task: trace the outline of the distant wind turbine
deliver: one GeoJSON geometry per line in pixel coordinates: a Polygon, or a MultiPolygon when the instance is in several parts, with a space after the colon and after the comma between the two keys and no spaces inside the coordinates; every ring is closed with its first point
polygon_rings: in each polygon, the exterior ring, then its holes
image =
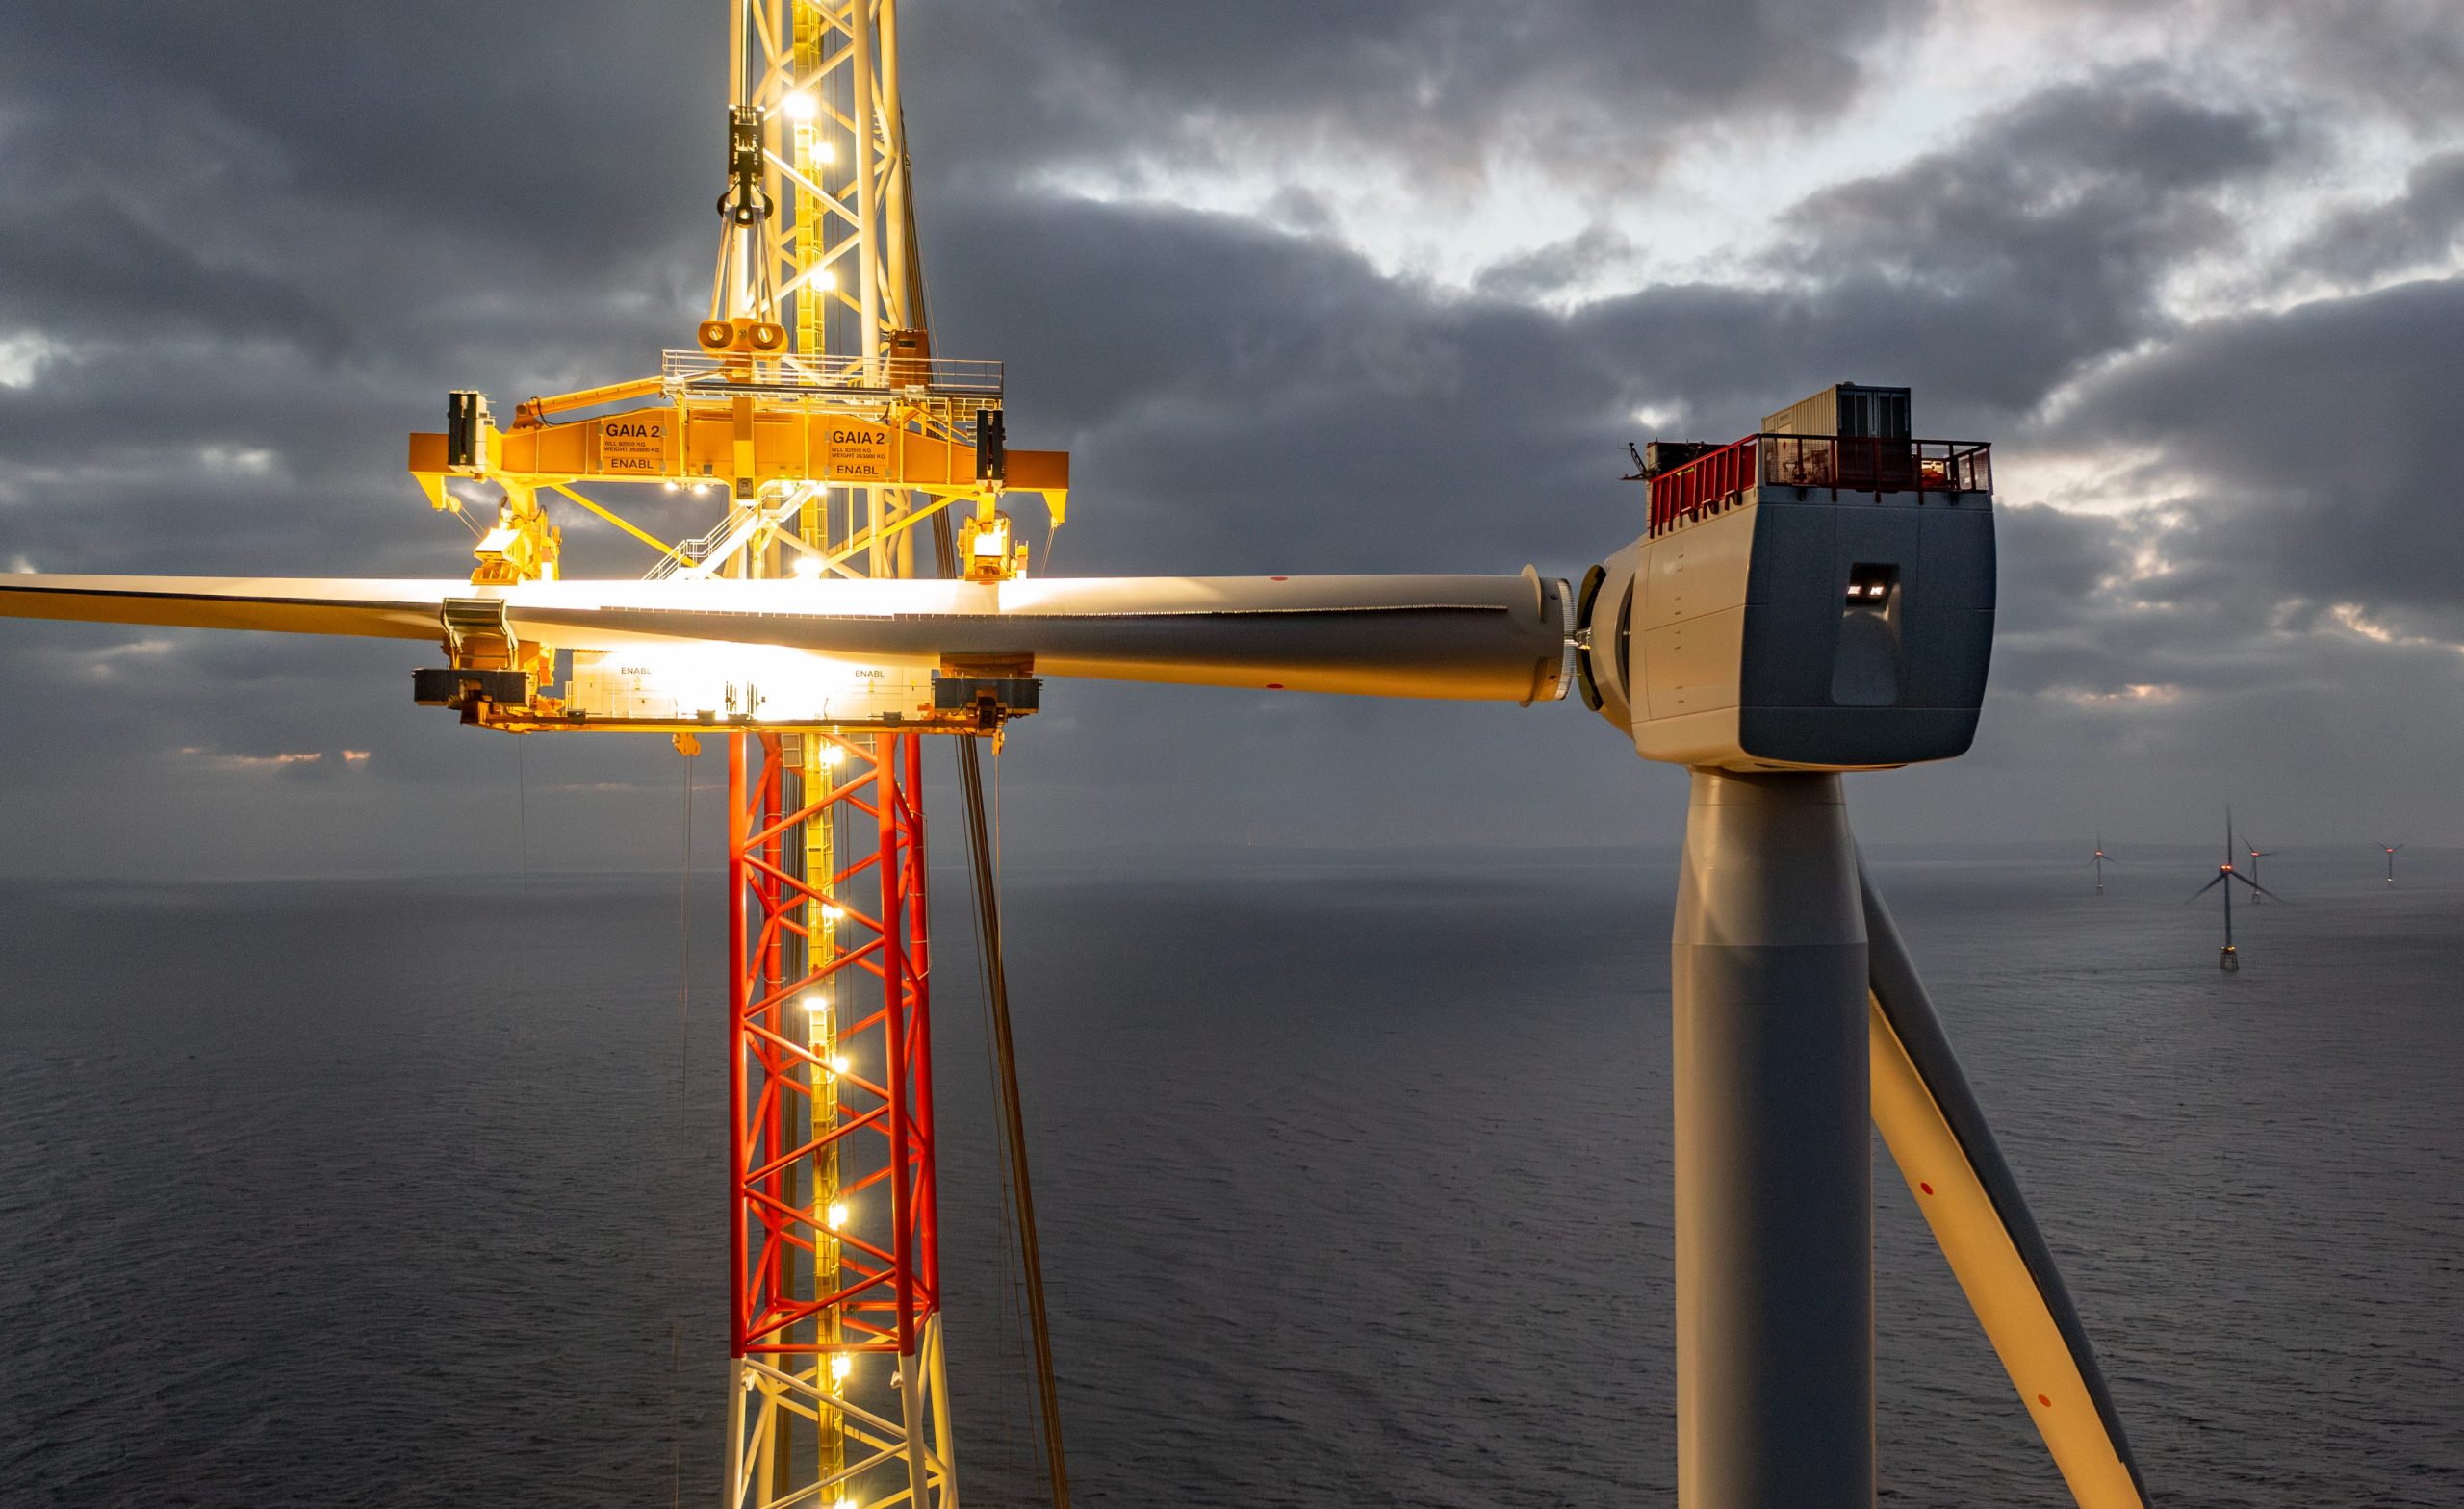
{"type": "Polygon", "coordinates": [[[2241,874],[2234,866],[2235,838],[2228,806],[2226,809],[2227,833],[2224,859],[2215,877],[2185,902],[2192,900],[2220,886],[2223,890],[2224,939],[2220,959],[2220,969],[2236,973],[2239,967],[2237,951],[2232,938],[2231,882],[2238,882],[2248,886],[2258,895],[2273,895],[2248,876],[2241,874]]]}
{"type": "Polygon", "coordinates": [[[2405,845],[2382,845],[2386,857],[2386,883],[2392,886],[2394,882],[2394,855],[2405,845]]]}
{"type": "MultiPolygon", "coordinates": [[[[2260,873],[2259,861],[2268,851],[2259,850],[2245,834],[2241,841],[2245,853],[2249,861],[2249,878],[2255,886],[2260,873]]],[[[2253,906],[2258,905],[2266,894],[2263,890],[2253,894],[2251,901],[2253,906]]]]}
{"type": "Polygon", "coordinates": [[[2104,892],[2104,884],[2102,877],[2102,865],[2108,857],[2101,847],[2101,836],[2099,831],[2096,837],[2092,862],[2095,869],[2095,893],[2101,896],[2104,892]]]}

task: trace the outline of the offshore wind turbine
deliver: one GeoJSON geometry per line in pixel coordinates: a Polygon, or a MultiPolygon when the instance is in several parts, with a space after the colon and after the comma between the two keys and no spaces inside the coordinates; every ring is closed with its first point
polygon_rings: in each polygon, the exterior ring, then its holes
{"type": "Polygon", "coordinates": [[[2227,831],[2224,860],[2220,866],[2218,874],[2188,900],[2192,900],[2220,886],[2223,890],[2223,941],[2220,957],[2220,969],[2238,973],[2239,961],[2232,932],[2232,882],[2237,882],[2251,888],[2255,895],[2272,895],[2252,878],[2238,871],[2234,865],[2235,838],[2228,805],[2225,818],[2227,831]]]}
{"type": "MultiPolygon", "coordinates": [[[[2249,862],[2249,877],[2255,885],[2260,872],[2259,861],[2268,852],[2257,848],[2247,836],[2244,835],[2241,841],[2244,852],[2249,862]]],[[[2262,889],[2251,896],[2252,906],[2259,905],[2266,893],[2262,889]]]]}
{"type": "Polygon", "coordinates": [[[2394,855],[2405,846],[2400,844],[2393,845],[2381,844],[2386,857],[2386,883],[2391,886],[2394,882],[2394,855]]]}
{"type": "Polygon", "coordinates": [[[2091,863],[2093,865],[2095,874],[2095,894],[2101,896],[2105,889],[2102,875],[2102,864],[2109,858],[2101,847],[2100,831],[2096,836],[2094,849],[2091,863]]]}

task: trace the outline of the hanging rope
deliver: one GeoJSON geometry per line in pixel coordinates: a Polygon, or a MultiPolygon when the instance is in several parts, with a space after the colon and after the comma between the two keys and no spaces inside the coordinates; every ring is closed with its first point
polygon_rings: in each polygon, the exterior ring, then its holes
{"type": "MultiPolygon", "coordinates": [[[[678,992],[680,1041],[677,1137],[684,1143],[691,1141],[685,1132],[691,1110],[689,1080],[693,827],[693,802],[698,743],[676,739],[683,769],[678,905],[679,908],[680,966],[678,992]]],[[[681,1455],[683,1425],[680,1394],[682,1376],[680,1326],[672,1319],[669,1397],[671,1423],[671,1509],[680,1509],[681,1455]]],[[[686,1286],[680,1271],[676,1277],[680,1293],[686,1286]]]]}
{"type": "MultiPolygon", "coordinates": [[[[962,735],[957,739],[967,842],[975,882],[981,965],[994,1038],[995,1088],[1001,1113],[1007,1192],[1018,1233],[1021,1272],[1025,1283],[1043,1450],[1053,1509],[1069,1509],[1069,1496],[1048,1314],[1027,1161],[999,915],[997,829],[988,829],[979,739],[962,735]]],[[[930,307],[903,117],[887,121],[899,162],[899,189],[903,200],[905,300],[911,326],[931,330],[930,307]]],[[[933,519],[936,552],[943,577],[959,575],[955,532],[946,510],[933,519]]]]}
{"type": "Polygon", "coordinates": [[[523,895],[526,898],[531,894],[527,863],[526,806],[526,747],[522,735],[516,733],[517,770],[518,858],[523,895]]]}
{"type": "Polygon", "coordinates": [[[680,948],[679,988],[680,1063],[680,1115],[690,1114],[688,1075],[690,1037],[689,1014],[691,968],[693,830],[693,804],[698,741],[689,748],[678,746],[684,754],[681,815],[679,893],[679,929],[680,948]]]}
{"type": "MultiPolygon", "coordinates": [[[[1003,1199],[998,1209],[1002,1251],[1014,1260],[1001,1269],[999,1313],[1006,1336],[1014,1343],[1018,1360],[1032,1369],[1033,1357],[1020,1279],[1019,1246],[1009,1190],[1014,1181],[1010,1142],[1005,1130],[994,1140],[1003,1199]]],[[[986,1075],[996,1105],[1001,1103],[998,1050],[986,962],[992,943],[986,934],[981,908],[968,908],[975,937],[979,984],[986,987],[978,1019],[982,1031],[986,1075]]],[[[1000,1411],[1002,1461],[1012,1461],[1017,1452],[1014,1416],[1005,1387],[1000,1411]]],[[[1034,1464],[1040,1468],[1044,1453],[1040,1439],[1027,1449],[1034,1464]]],[[[953,740],[954,754],[969,741],[953,740]]]]}

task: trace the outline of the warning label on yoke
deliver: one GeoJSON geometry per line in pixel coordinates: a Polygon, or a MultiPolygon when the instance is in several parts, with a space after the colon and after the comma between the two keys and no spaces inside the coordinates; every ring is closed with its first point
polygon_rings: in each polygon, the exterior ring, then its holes
{"type": "Polygon", "coordinates": [[[638,417],[616,417],[602,421],[599,433],[601,469],[610,473],[629,473],[655,475],[664,473],[664,421],[638,417]]]}

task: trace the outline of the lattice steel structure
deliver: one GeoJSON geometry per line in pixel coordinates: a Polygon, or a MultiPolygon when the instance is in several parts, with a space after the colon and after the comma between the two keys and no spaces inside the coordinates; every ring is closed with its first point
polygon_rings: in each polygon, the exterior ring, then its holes
{"type": "MultiPolygon", "coordinates": [[[[727,1495],[730,1506],[954,1506],[958,1501],[940,1336],[920,741],[915,734],[815,729],[731,735],[729,808],[732,1361],[727,1495]]],[[[895,0],[731,0],[731,99],[738,131],[759,133],[762,214],[730,222],[713,277],[712,320],[752,319],[783,325],[795,369],[845,388],[889,390],[927,371],[898,87],[895,0]]],[[[901,488],[806,481],[758,509],[776,527],[750,535],[723,571],[769,576],[791,551],[838,575],[912,575],[915,525],[947,499],[901,488]]],[[[965,408],[923,402],[885,416],[911,432],[956,440],[965,408]]]]}
{"type": "Polygon", "coordinates": [[[732,1390],[729,1498],[731,1504],[956,1502],[938,1328],[939,1275],[933,1129],[927,910],[918,735],[844,736],[818,731],[732,734],[729,760],[731,1227],[732,1390]]]}

